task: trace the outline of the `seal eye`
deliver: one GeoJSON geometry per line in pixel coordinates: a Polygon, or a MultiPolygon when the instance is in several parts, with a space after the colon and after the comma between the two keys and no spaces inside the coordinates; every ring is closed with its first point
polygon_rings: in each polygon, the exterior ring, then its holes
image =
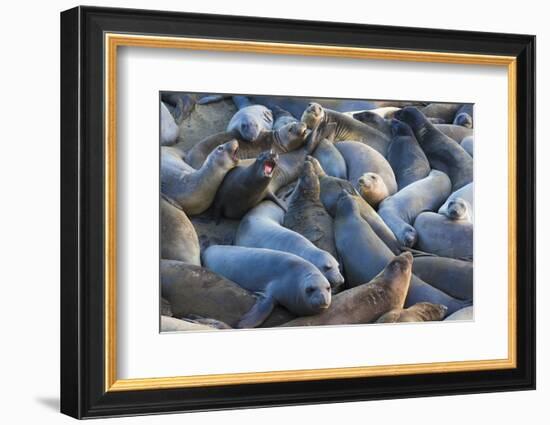
{"type": "Polygon", "coordinates": [[[221,151],[225,150],[224,149],[223,145],[220,145],[217,149],[217,151],[221,152],[221,151]]]}
{"type": "Polygon", "coordinates": [[[311,295],[314,291],[315,289],[313,287],[309,287],[307,288],[306,289],[306,294],[311,295]]]}

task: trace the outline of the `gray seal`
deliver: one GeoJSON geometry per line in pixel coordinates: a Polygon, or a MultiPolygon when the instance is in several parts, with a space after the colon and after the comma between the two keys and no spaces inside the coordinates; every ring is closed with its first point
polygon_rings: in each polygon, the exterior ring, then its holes
{"type": "Polygon", "coordinates": [[[453,220],[467,220],[473,223],[474,215],[474,195],[473,190],[474,182],[464,186],[451,194],[447,199],[443,205],[439,208],[438,212],[453,220]]]}
{"type": "Polygon", "coordinates": [[[436,170],[432,170],[428,176],[409,185],[394,195],[384,200],[379,206],[378,213],[395,235],[398,241],[405,247],[411,247],[415,245],[417,237],[416,232],[412,225],[419,214],[425,211],[434,211],[446,200],[450,193],[451,187],[451,182],[446,174],[436,170]]]}
{"type": "Polygon", "coordinates": [[[359,193],[371,206],[375,207],[387,197],[397,192],[397,185],[394,173],[390,165],[384,157],[374,149],[366,145],[360,143],[347,141],[336,143],[336,147],[342,155],[346,162],[348,173],[348,179],[356,188],[359,193]]]}
{"type": "Polygon", "coordinates": [[[464,261],[452,258],[424,255],[426,256],[415,256],[413,267],[413,273],[426,282],[448,294],[455,298],[465,300],[473,300],[473,263],[469,261],[464,261]]]}
{"type": "Polygon", "coordinates": [[[381,132],[351,117],[339,112],[323,108],[320,104],[313,102],[306,109],[302,115],[301,119],[310,129],[322,122],[330,123],[335,125],[335,129],[331,140],[335,142],[346,141],[355,141],[363,143],[371,147],[376,150],[381,154],[385,156],[389,143],[389,138],[381,132]]]}
{"type": "Polygon", "coordinates": [[[306,317],[301,317],[283,325],[284,327],[295,326],[359,324],[371,323],[377,320],[381,315],[390,310],[403,308],[411,280],[412,255],[407,252],[392,258],[382,272],[369,282],[342,292],[334,297],[330,307],[318,315],[306,317]]]}
{"type": "Polygon", "coordinates": [[[227,173],[237,165],[238,161],[236,154],[238,150],[238,143],[233,140],[220,146],[210,153],[205,163],[198,170],[194,170],[179,157],[173,147],[161,147],[161,190],[178,204],[187,214],[192,215],[200,214],[210,207],[215,197],[217,191],[227,173]]]}
{"type": "Polygon", "coordinates": [[[394,234],[378,214],[358,193],[349,181],[326,175],[320,164],[315,158],[309,157],[309,159],[313,165],[316,173],[319,178],[320,188],[320,197],[324,207],[331,216],[335,218],[337,201],[342,193],[347,193],[354,198],[360,211],[361,217],[366,221],[377,235],[396,256],[401,252],[401,247],[394,234]]]}
{"type": "MultiPolygon", "coordinates": [[[[390,250],[374,232],[368,223],[362,219],[355,201],[350,195],[343,193],[339,199],[335,220],[335,237],[337,248],[342,260],[347,287],[354,287],[370,281],[385,267],[394,256],[390,250]]],[[[420,302],[428,302],[445,305],[448,309],[448,315],[465,306],[465,302],[455,299],[426,283],[413,274],[405,305],[407,307],[420,302]]]]}
{"type": "Polygon", "coordinates": [[[175,203],[165,196],[161,194],[160,205],[161,247],[161,258],[168,259],[179,260],[191,264],[200,265],[200,247],[197,234],[192,224],[184,212],[175,203]]]}
{"type": "Polygon", "coordinates": [[[410,126],[429,161],[432,169],[440,170],[448,175],[451,180],[453,191],[473,181],[473,159],[460,145],[435,128],[417,108],[413,107],[406,107],[396,113],[396,117],[410,126]]]}
{"type": "MultiPolygon", "coordinates": [[[[172,260],[161,260],[160,267],[161,294],[170,304],[174,317],[205,317],[221,321],[234,328],[243,315],[249,311],[257,301],[257,297],[237,284],[203,267],[172,260]]],[[[287,322],[295,317],[285,309],[276,307],[262,326],[276,326],[287,322]]]]}
{"type": "Polygon", "coordinates": [[[235,241],[235,245],[253,248],[264,248],[291,253],[304,259],[316,266],[329,282],[333,290],[344,284],[344,278],[340,272],[337,260],[329,253],[316,247],[313,243],[298,233],[286,228],[282,225],[285,213],[280,207],[270,201],[264,201],[246,214],[240,222],[235,241]]]}
{"type": "Polygon", "coordinates": [[[256,141],[261,134],[272,129],[273,121],[273,116],[271,110],[261,105],[251,105],[243,108],[236,112],[228,124],[227,131],[231,132],[235,131],[239,133],[240,137],[245,141],[252,142],[256,141]]]}
{"type": "Polygon", "coordinates": [[[424,212],[417,217],[414,223],[418,238],[417,248],[422,251],[435,254],[441,256],[469,260],[473,258],[473,224],[466,220],[452,220],[441,214],[430,212],[424,212]]]}
{"type": "Polygon", "coordinates": [[[319,179],[315,172],[313,164],[309,160],[304,163],[302,175],[289,200],[288,206],[288,210],[285,215],[283,223],[285,227],[294,231],[302,235],[310,241],[317,247],[327,252],[336,258],[338,256],[334,242],[333,219],[325,209],[320,199],[320,186],[319,179]]]}
{"type": "Polygon", "coordinates": [[[439,321],[443,320],[447,311],[447,307],[439,304],[435,304],[424,302],[418,303],[406,309],[399,308],[390,311],[386,313],[377,320],[377,323],[391,323],[414,322],[439,321]]]}
{"type": "Polygon", "coordinates": [[[271,150],[276,153],[281,153],[293,151],[303,146],[306,141],[307,135],[307,129],[304,123],[296,121],[282,126],[275,130],[264,131],[252,142],[241,139],[239,134],[235,132],[227,132],[217,133],[202,140],[190,149],[185,158],[188,163],[195,168],[199,168],[203,163],[209,154],[221,144],[229,140],[234,139],[239,141],[239,149],[237,155],[238,159],[247,159],[256,158],[261,152],[271,150]]]}
{"type": "Polygon", "coordinates": [[[428,159],[419,144],[410,127],[403,122],[393,119],[391,123],[392,140],[388,150],[387,159],[394,172],[399,190],[427,176],[431,170],[428,159]]]}
{"type": "Polygon", "coordinates": [[[228,218],[238,219],[242,218],[247,211],[255,206],[265,199],[272,200],[284,209],[287,209],[268,187],[278,163],[278,155],[270,152],[262,152],[253,164],[246,166],[239,165],[227,173],[216,194],[213,206],[214,215],[218,220],[222,215],[228,218]]]}
{"type": "Polygon", "coordinates": [[[203,259],[205,266],[209,269],[235,282],[246,289],[260,294],[258,301],[250,311],[244,315],[236,326],[240,328],[247,328],[259,326],[271,313],[276,305],[280,304],[291,312],[299,316],[305,316],[317,314],[331,305],[331,291],[330,284],[317,268],[307,261],[295,255],[274,250],[231,246],[211,246],[204,252],[203,259]]]}
{"type": "Polygon", "coordinates": [[[458,143],[459,143],[466,137],[473,135],[473,130],[465,127],[453,124],[434,124],[434,127],[453,140],[458,143]]]}

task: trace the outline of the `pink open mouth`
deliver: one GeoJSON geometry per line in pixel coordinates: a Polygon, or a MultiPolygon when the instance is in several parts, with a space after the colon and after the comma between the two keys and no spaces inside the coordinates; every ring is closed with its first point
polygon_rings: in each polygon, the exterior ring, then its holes
{"type": "Polygon", "coordinates": [[[237,154],[239,149],[237,148],[236,148],[233,153],[232,155],[232,159],[235,161],[238,161],[238,157],[237,154]]]}
{"type": "Polygon", "coordinates": [[[275,163],[272,161],[265,161],[264,164],[264,175],[268,177],[271,177],[273,173],[273,171],[275,167],[275,163]]]}

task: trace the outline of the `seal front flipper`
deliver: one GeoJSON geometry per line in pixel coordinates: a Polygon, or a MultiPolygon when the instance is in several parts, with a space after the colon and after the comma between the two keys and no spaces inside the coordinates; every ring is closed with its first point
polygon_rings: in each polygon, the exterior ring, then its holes
{"type": "Polygon", "coordinates": [[[236,328],[242,329],[247,328],[253,328],[258,326],[264,322],[274,309],[275,305],[275,300],[270,296],[262,295],[258,300],[254,306],[243,316],[236,326],[236,328]]]}
{"type": "Polygon", "coordinates": [[[268,192],[265,197],[264,200],[270,200],[272,201],[280,207],[286,213],[288,209],[285,203],[281,200],[274,194],[272,192],[268,192]]]}

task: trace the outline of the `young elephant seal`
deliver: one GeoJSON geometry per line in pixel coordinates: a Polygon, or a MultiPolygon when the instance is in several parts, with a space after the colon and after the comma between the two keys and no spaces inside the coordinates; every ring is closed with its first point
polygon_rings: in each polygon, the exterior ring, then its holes
{"type": "Polygon", "coordinates": [[[413,322],[440,321],[444,318],[447,310],[447,306],[425,302],[421,303],[418,303],[406,309],[399,308],[390,311],[386,313],[377,320],[377,323],[390,323],[413,322]]]}
{"type": "Polygon", "coordinates": [[[320,188],[319,179],[315,173],[313,165],[310,160],[306,160],[300,179],[289,201],[288,210],[285,215],[283,223],[285,227],[294,231],[302,235],[310,241],[317,247],[329,253],[336,259],[338,254],[337,254],[334,241],[333,220],[324,207],[320,199],[320,188]]]}
{"type": "MultiPolygon", "coordinates": [[[[361,218],[356,202],[349,194],[343,193],[338,201],[335,222],[335,236],[337,248],[344,266],[347,287],[354,287],[370,281],[383,269],[394,256],[390,250],[378,237],[367,222],[361,218]]],[[[447,306],[449,314],[465,306],[465,302],[457,300],[421,280],[413,274],[405,305],[407,307],[416,303],[424,301],[447,306]]]]}
{"type": "Polygon", "coordinates": [[[217,191],[214,202],[214,216],[219,219],[222,215],[228,218],[238,219],[242,218],[247,211],[258,204],[265,199],[272,200],[284,209],[286,208],[272,192],[269,188],[270,183],[278,163],[278,155],[271,152],[263,152],[258,157],[251,165],[245,166],[237,166],[228,173],[217,191]]]}
{"type": "Polygon", "coordinates": [[[313,128],[321,122],[331,123],[335,124],[335,129],[332,138],[333,142],[348,141],[356,141],[366,144],[385,156],[389,143],[389,138],[381,132],[367,125],[362,123],[351,117],[339,112],[323,108],[320,104],[313,102],[306,109],[302,115],[301,119],[309,128],[313,128]]]}
{"type": "Polygon", "coordinates": [[[372,206],[376,208],[381,201],[391,195],[397,192],[397,185],[394,173],[390,165],[384,157],[378,152],[369,146],[355,142],[340,142],[334,145],[342,155],[346,162],[348,173],[348,179],[356,188],[361,196],[372,206]]]}
{"type": "Polygon", "coordinates": [[[452,220],[465,220],[473,222],[474,214],[473,202],[474,192],[473,183],[470,183],[451,194],[443,205],[439,208],[438,212],[446,216],[452,220]]]}
{"type": "Polygon", "coordinates": [[[246,214],[241,221],[235,239],[235,245],[254,248],[266,248],[286,252],[297,255],[315,265],[328,280],[333,290],[344,284],[344,278],[340,272],[337,260],[329,253],[317,247],[302,235],[286,228],[282,225],[285,213],[282,209],[270,201],[264,201],[246,214]]]}
{"type": "Polygon", "coordinates": [[[184,212],[175,203],[165,196],[161,194],[160,205],[161,243],[161,258],[177,260],[191,264],[200,265],[200,246],[196,231],[184,212]]]}
{"type": "Polygon", "coordinates": [[[181,206],[184,211],[190,215],[200,214],[210,207],[215,197],[217,191],[228,171],[232,170],[238,163],[237,155],[238,143],[233,140],[222,145],[211,152],[203,166],[197,170],[192,170],[183,160],[175,155],[171,148],[161,148],[161,190],[181,206]]]}
{"type": "Polygon", "coordinates": [[[433,169],[428,176],[409,185],[391,197],[388,198],[382,202],[378,210],[380,216],[394,233],[398,241],[405,247],[411,247],[415,245],[417,237],[416,232],[412,225],[417,216],[424,211],[433,211],[441,205],[449,195],[451,190],[451,182],[445,173],[433,169]]]}
{"type": "Polygon", "coordinates": [[[390,310],[402,308],[406,298],[411,279],[411,268],[413,259],[411,253],[405,252],[391,259],[385,268],[373,279],[369,282],[345,291],[335,296],[330,307],[318,315],[298,318],[283,325],[284,327],[295,326],[330,325],[357,324],[371,323],[377,320],[381,315],[390,310]]]}
{"type": "Polygon", "coordinates": [[[244,315],[237,325],[238,328],[249,328],[258,326],[267,318],[277,304],[284,306],[291,312],[299,316],[305,316],[317,314],[329,307],[331,302],[331,291],[330,284],[317,268],[307,261],[295,255],[274,250],[231,246],[211,246],[204,252],[203,259],[205,266],[209,269],[237,283],[244,288],[261,294],[258,301],[250,311],[244,315]]]}
{"type": "Polygon", "coordinates": [[[473,130],[460,125],[450,124],[434,124],[435,128],[440,131],[448,137],[458,143],[459,143],[466,137],[473,135],[473,130]]]}
{"type": "Polygon", "coordinates": [[[261,105],[250,105],[252,106],[247,106],[237,111],[228,124],[227,131],[231,132],[235,131],[239,133],[240,137],[245,141],[252,142],[256,141],[263,132],[271,130],[273,123],[273,116],[271,110],[261,105]]]}
{"type": "Polygon", "coordinates": [[[394,118],[391,122],[392,141],[388,150],[387,159],[394,172],[399,190],[427,176],[431,170],[428,159],[417,141],[411,128],[406,124],[394,118]]]}
{"type": "Polygon", "coordinates": [[[426,119],[426,118],[416,107],[406,107],[396,113],[396,118],[404,122],[410,126],[430,163],[431,168],[439,170],[447,174],[451,180],[452,184],[452,191],[456,190],[473,181],[473,161],[471,156],[457,143],[445,135],[426,119]]]}
{"type": "Polygon", "coordinates": [[[417,217],[414,224],[418,237],[418,241],[417,246],[419,250],[440,256],[461,259],[473,259],[473,224],[465,220],[452,220],[441,214],[430,212],[424,212],[417,217]]]}
{"type": "Polygon", "coordinates": [[[327,212],[334,218],[336,214],[336,207],[338,199],[342,193],[349,193],[355,200],[359,209],[361,217],[368,223],[376,234],[393,253],[397,255],[401,252],[401,247],[395,236],[391,230],[377,213],[357,192],[349,181],[329,176],[327,176],[319,163],[315,158],[309,157],[309,159],[313,165],[320,182],[320,195],[321,201],[327,212]]]}
{"type": "Polygon", "coordinates": [[[474,137],[472,136],[468,136],[464,138],[463,138],[461,142],[460,143],[461,147],[472,157],[474,157],[474,137]]]}

